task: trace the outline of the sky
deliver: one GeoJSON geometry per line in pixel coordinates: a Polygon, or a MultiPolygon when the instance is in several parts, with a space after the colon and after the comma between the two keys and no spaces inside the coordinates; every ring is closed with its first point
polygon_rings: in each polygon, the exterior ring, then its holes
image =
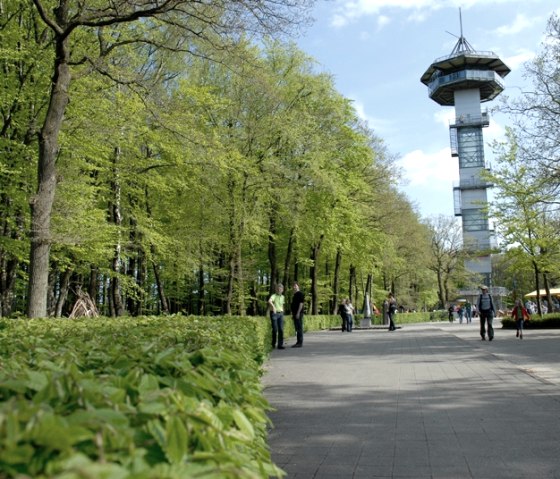
{"type": "MultiPolygon", "coordinates": [[[[542,48],[547,22],[553,12],[560,12],[559,1],[538,0],[317,0],[313,14],[315,21],[296,40],[297,45],[318,62],[317,70],[331,74],[339,93],[352,100],[357,113],[385,143],[402,175],[399,188],[409,199],[423,218],[454,215],[453,184],[459,180],[458,159],[451,157],[449,141],[449,121],[454,118],[454,108],[440,106],[429,98],[427,88],[419,79],[435,59],[450,54],[460,34],[460,11],[462,19],[463,35],[476,51],[493,51],[512,71],[503,80],[506,89],[496,100],[482,104],[483,110],[498,106],[502,96],[515,96],[530,86],[530,81],[524,77],[524,63],[531,60],[542,48]]],[[[486,159],[492,164],[493,157],[489,142],[503,138],[505,128],[512,121],[499,113],[491,115],[489,127],[483,129],[486,159]]]]}

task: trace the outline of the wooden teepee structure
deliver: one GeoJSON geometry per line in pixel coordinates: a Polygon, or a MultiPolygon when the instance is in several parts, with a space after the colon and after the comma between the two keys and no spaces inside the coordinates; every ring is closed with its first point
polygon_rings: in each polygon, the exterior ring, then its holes
{"type": "Polygon", "coordinates": [[[75,304],[69,317],[70,319],[74,319],[80,317],[95,317],[99,316],[95,303],[92,300],[87,292],[83,292],[80,287],[76,293],[78,298],[75,304]]]}

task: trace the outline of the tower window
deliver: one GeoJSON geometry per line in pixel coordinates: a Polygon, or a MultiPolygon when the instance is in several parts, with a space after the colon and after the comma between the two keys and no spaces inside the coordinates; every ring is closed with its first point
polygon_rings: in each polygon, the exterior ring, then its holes
{"type": "Polygon", "coordinates": [[[488,230],[488,222],[487,215],[480,209],[467,209],[462,211],[462,217],[463,227],[464,231],[483,231],[488,230]]]}
{"type": "Polygon", "coordinates": [[[460,168],[479,167],[484,167],[484,152],[482,132],[482,128],[471,128],[467,127],[458,129],[457,135],[458,143],[458,148],[459,164],[460,168]]]}

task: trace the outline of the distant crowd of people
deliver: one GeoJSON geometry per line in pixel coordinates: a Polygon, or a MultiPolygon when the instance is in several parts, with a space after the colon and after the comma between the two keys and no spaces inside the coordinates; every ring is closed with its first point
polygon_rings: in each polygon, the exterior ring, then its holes
{"type": "MultiPolygon", "coordinates": [[[[472,323],[472,317],[480,317],[480,335],[482,340],[492,341],[494,337],[493,320],[496,315],[496,307],[487,286],[482,286],[480,295],[474,305],[467,299],[448,306],[448,320],[453,323],[457,316],[459,323],[472,323]]],[[[284,288],[282,284],[277,284],[275,293],[271,295],[268,301],[272,332],[272,348],[285,349],[284,342],[284,319],[285,303],[284,288]]],[[[290,305],[290,311],[294,324],[296,335],[296,343],[291,347],[303,347],[303,325],[305,297],[297,282],[294,282],[292,299],[290,305]]],[[[524,322],[530,319],[531,315],[537,312],[537,306],[535,302],[529,299],[524,303],[517,299],[510,315],[516,322],[516,337],[523,339],[524,322]]],[[[382,311],[378,310],[375,304],[371,303],[371,312],[376,315],[383,314],[383,323],[388,325],[388,331],[396,331],[395,316],[399,308],[395,297],[391,291],[383,302],[382,311]]],[[[341,332],[352,332],[354,327],[354,318],[357,311],[349,298],[344,298],[337,309],[342,321],[341,332]]],[[[542,312],[546,313],[550,308],[545,298],[541,303],[542,312]]],[[[551,310],[560,310],[560,305],[554,297],[551,310]]],[[[401,305],[400,311],[406,311],[401,305]]]]}

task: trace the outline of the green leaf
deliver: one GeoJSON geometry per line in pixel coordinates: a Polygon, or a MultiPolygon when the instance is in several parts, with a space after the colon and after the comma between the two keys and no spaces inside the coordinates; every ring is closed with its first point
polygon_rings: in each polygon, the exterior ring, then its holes
{"type": "Polygon", "coordinates": [[[36,391],[40,391],[47,387],[49,383],[49,379],[45,373],[36,371],[27,371],[28,379],[27,383],[27,387],[31,389],[36,391]]]}
{"type": "Polygon", "coordinates": [[[145,414],[156,415],[164,415],[168,410],[168,406],[164,403],[156,401],[152,401],[150,402],[141,402],[138,406],[138,411],[145,414]]]}
{"type": "Polygon", "coordinates": [[[141,379],[138,388],[140,394],[157,390],[159,390],[159,381],[156,375],[144,374],[141,379]]]}
{"type": "Polygon", "coordinates": [[[244,433],[250,440],[254,439],[255,435],[254,429],[252,424],[241,410],[237,409],[233,411],[233,417],[236,424],[240,431],[244,433]]]}
{"type": "Polygon", "coordinates": [[[125,468],[116,464],[102,464],[94,462],[82,454],[75,454],[62,463],[63,472],[55,477],[58,479],[81,479],[85,478],[106,479],[124,479],[130,476],[130,472],[125,468]]]}
{"type": "Polygon", "coordinates": [[[164,449],[166,444],[166,432],[162,425],[160,421],[156,419],[147,422],[147,427],[148,431],[156,441],[161,448],[164,449]]]}
{"type": "Polygon", "coordinates": [[[27,464],[31,460],[34,455],[34,448],[28,444],[24,444],[19,446],[12,446],[4,448],[0,448],[0,463],[4,463],[13,465],[18,464],[27,464]]]}
{"type": "Polygon", "coordinates": [[[93,433],[82,427],[70,424],[64,419],[55,415],[49,411],[41,414],[29,433],[30,437],[36,444],[41,445],[54,450],[63,450],[67,449],[76,443],[93,437],[93,433]]]}
{"type": "Polygon", "coordinates": [[[102,409],[81,410],[75,412],[67,418],[68,423],[72,425],[88,426],[89,427],[96,428],[100,425],[108,424],[113,426],[116,428],[125,427],[129,425],[129,420],[124,414],[118,411],[111,409],[102,408],[102,409]]]}
{"type": "Polygon", "coordinates": [[[4,381],[0,382],[0,388],[5,388],[14,392],[22,394],[26,392],[28,382],[22,379],[9,379],[4,381]]]}
{"type": "Polygon", "coordinates": [[[182,421],[177,417],[173,416],[168,420],[166,430],[166,444],[165,451],[168,458],[171,463],[180,463],[186,458],[188,450],[188,433],[182,421]]]}

